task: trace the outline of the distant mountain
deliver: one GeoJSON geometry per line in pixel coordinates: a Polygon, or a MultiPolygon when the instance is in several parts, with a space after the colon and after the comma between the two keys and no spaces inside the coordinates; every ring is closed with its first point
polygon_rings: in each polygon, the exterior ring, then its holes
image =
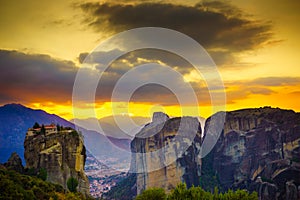
{"type": "MultiPolygon", "coordinates": [[[[8,104],[0,107],[0,162],[3,163],[7,161],[12,152],[17,152],[20,156],[24,163],[24,148],[23,146],[26,133],[28,128],[33,126],[36,121],[40,124],[48,124],[52,123],[59,124],[63,126],[67,126],[75,128],[74,124],[56,115],[48,113],[42,110],[35,110],[24,106],[20,104],[8,104]]],[[[77,131],[79,129],[83,134],[86,148],[96,157],[99,159],[114,158],[117,160],[122,159],[130,159],[129,153],[121,149],[129,149],[130,140],[123,139],[119,141],[118,139],[114,138],[109,138],[95,131],[87,130],[80,127],[76,127],[77,131]]]]}
{"type": "Polygon", "coordinates": [[[115,138],[124,139],[133,139],[136,133],[140,131],[140,130],[143,126],[151,121],[151,119],[144,117],[130,117],[136,125],[136,127],[132,126],[132,124],[128,122],[129,117],[128,116],[120,115],[116,115],[114,116],[110,116],[99,119],[94,118],[80,119],[74,119],[70,121],[74,123],[75,123],[79,126],[88,130],[92,130],[98,132],[99,133],[98,123],[103,131],[104,132],[100,132],[101,133],[106,136],[115,138]],[[122,127],[122,131],[121,129],[120,127],[122,127]]]}

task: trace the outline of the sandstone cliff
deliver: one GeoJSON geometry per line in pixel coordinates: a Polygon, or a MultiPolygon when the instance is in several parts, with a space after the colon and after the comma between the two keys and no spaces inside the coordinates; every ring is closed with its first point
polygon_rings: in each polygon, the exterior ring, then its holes
{"type": "MultiPolygon", "coordinates": [[[[225,123],[224,130],[213,150],[207,157],[202,160],[203,165],[207,165],[206,170],[202,172],[207,174],[209,170],[218,177],[218,181],[222,189],[235,188],[245,188],[249,190],[257,190],[261,199],[297,199],[297,188],[300,184],[300,114],[290,110],[286,110],[264,107],[265,108],[239,110],[231,112],[227,112],[225,123]]],[[[206,124],[210,123],[210,119],[207,119],[206,124]]],[[[206,133],[205,129],[204,138],[206,133]]]]}
{"type": "Polygon", "coordinates": [[[201,137],[201,127],[197,118],[187,117],[169,119],[169,117],[162,113],[154,113],[152,123],[146,125],[135,137],[131,144],[131,149],[133,153],[130,171],[133,173],[138,172],[136,185],[138,194],[145,189],[153,187],[160,187],[168,191],[174,188],[178,183],[183,182],[187,183],[187,186],[198,185],[201,172],[201,161],[198,157],[200,149],[201,137]]]}
{"type": "Polygon", "coordinates": [[[79,183],[78,186],[78,190],[85,195],[89,195],[89,183],[87,177],[84,172],[84,168],[86,155],[86,150],[81,137],[77,132],[71,129],[58,131],[56,130],[45,134],[39,133],[33,133],[31,128],[27,133],[25,138],[24,145],[25,150],[24,155],[26,162],[26,168],[32,168],[38,170],[42,168],[46,169],[48,175],[47,178],[48,181],[62,185],[67,190],[67,181],[71,176],[77,179],[79,183]]]}

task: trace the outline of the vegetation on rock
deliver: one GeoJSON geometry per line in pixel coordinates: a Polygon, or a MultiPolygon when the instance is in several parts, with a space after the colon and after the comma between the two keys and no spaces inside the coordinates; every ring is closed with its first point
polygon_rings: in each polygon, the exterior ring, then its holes
{"type": "Polygon", "coordinates": [[[70,177],[67,181],[67,186],[70,192],[74,192],[73,193],[77,191],[78,181],[76,178],[72,177],[70,177]]]}
{"type": "Polygon", "coordinates": [[[36,122],[35,123],[32,128],[37,129],[37,128],[41,128],[39,124],[36,122]]]}
{"type": "Polygon", "coordinates": [[[73,199],[78,200],[86,198],[80,193],[69,193],[65,191],[61,185],[50,183],[38,178],[20,174],[12,170],[0,169],[0,199],[8,199],[6,200],[13,199],[11,200],[17,199],[32,200],[45,199],[62,200],[73,199]]]}
{"type": "Polygon", "coordinates": [[[134,186],[136,181],[136,174],[132,173],[134,174],[129,174],[126,178],[119,182],[116,186],[112,187],[110,191],[104,195],[105,199],[115,199],[130,200],[134,198],[135,195],[136,197],[136,187],[134,186]]]}
{"type": "Polygon", "coordinates": [[[218,189],[216,187],[214,192],[212,193],[208,192],[204,190],[200,187],[194,187],[194,186],[188,189],[187,190],[186,184],[182,183],[179,183],[176,188],[171,191],[170,194],[166,194],[163,189],[157,188],[152,188],[145,190],[139,195],[136,198],[136,200],[191,200],[195,200],[193,199],[202,200],[241,200],[239,199],[248,200],[257,200],[258,198],[257,193],[255,192],[251,193],[251,194],[244,190],[239,190],[235,191],[229,190],[227,192],[223,193],[219,193],[218,189]]]}
{"type": "Polygon", "coordinates": [[[144,191],[139,195],[136,198],[136,200],[163,200],[167,199],[167,196],[165,192],[162,188],[150,188],[144,191]]]}
{"type": "Polygon", "coordinates": [[[37,176],[39,178],[43,180],[44,181],[46,181],[47,177],[47,170],[45,168],[41,168],[38,173],[37,176]]]}

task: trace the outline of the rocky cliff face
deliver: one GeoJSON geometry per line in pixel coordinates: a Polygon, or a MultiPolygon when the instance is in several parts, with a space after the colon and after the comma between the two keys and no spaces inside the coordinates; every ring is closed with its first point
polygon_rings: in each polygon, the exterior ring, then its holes
{"type": "MultiPolygon", "coordinates": [[[[212,159],[209,167],[218,177],[220,186],[224,189],[233,188],[245,188],[249,190],[257,190],[261,199],[298,199],[297,195],[300,182],[300,114],[293,111],[277,109],[266,107],[265,108],[240,110],[226,113],[226,117],[224,130],[213,150],[208,156],[212,159]]],[[[207,162],[206,157],[201,162],[207,162]]],[[[208,119],[206,125],[210,123],[210,119],[208,119]]],[[[204,135],[207,133],[205,129],[204,135]]]]}
{"type": "Polygon", "coordinates": [[[178,183],[183,182],[187,183],[188,186],[199,185],[199,177],[201,173],[201,161],[198,157],[200,149],[201,137],[201,127],[199,121],[195,118],[189,117],[175,118],[169,119],[169,117],[162,113],[154,113],[152,122],[144,127],[135,137],[131,144],[131,150],[133,153],[131,167],[131,172],[137,172],[137,181],[136,185],[138,194],[145,189],[153,187],[160,187],[168,191],[174,188],[178,183]]]}
{"type": "MultiPolygon", "coordinates": [[[[211,117],[206,120],[203,139],[201,137],[201,130],[198,120],[188,117],[170,119],[161,113],[154,115],[153,122],[145,126],[136,136],[131,145],[131,149],[134,154],[132,158],[131,170],[139,172],[137,176],[137,192],[139,193],[143,190],[152,187],[161,187],[168,191],[180,182],[186,182],[188,186],[199,184],[207,190],[212,190],[217,185],[221,190],[234,189],[246,189],[250,191],[257,191],[261,200],[272,199],[286,199],[293,200],[300,199],[300,114],[290,110],[284,110],[277,108],[263,107],[265,108],[237,110],[239,111],[226,112],[225,122],[223,131],[212,151],[202,160],[199,159],[200,150],[200,146],[207,136],[209,122],[215,125],[216,121],[212,122],[211,117]],[[181,130],[184,133],[180,140],[171,141],[178,133],[180,122],[185,124],[181,130]],[[193,141],[186,137],[196,126],[198,131],[193,141]],[[192,144],[185,153],[181,154],[183,151],[185,142],[192,144]],[[156,153],[161,148],[164,153],[156,153]],[[174,162],[168,162],[168,160],[174,160],[174,162]]],[[[219,113],[215,115],[225,114],[219,113]]]]}
{"type": "Polygon", "coordinates": [[[85,196],[89,195],[89,185],[87,177],[84,172],[84,168],[85,160],[86,156],[85,147],[81,138],[77,132],[73,130],[63,130],[65,131],[60,131],[49,134],[27,134],[24,142],[24,146],[25,150],[24,155],[26,162],[26,167],[29,168],[39,169],[43,168],[46,169],[48,175],[47,178],[48,181],[62,185],[67,190],[67,181],[71,176],[77,179],[79,183],[78,187],[78,191],[82,192],[85,196]]]}

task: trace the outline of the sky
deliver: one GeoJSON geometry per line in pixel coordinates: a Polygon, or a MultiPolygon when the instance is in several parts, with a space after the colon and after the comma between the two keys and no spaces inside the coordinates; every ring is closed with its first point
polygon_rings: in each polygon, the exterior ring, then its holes
{"type": "MultiPolygon", "coordinates": [[[[0,88],[0,105],[11,103],[19,103],[35,109],[41,109],[68,119],[74,118],[73,112],[74,108],[78,114],[74,117],[85,118],[93,116],[100,118],[114,114],[123,114],[148,117],[155,111],[165,111],[171,116],[187,115],[208,117],[216,111],[225,109],[229,111],[244,108],[269,106],[300,111],[300,56],[300,27],[298,23],[300,19],[300,4],[298,0],[283,1],[285,0],[213,1],[174,0],[170,1],[91,1],[69,0],[64,1],[2,0],[0,8],[0,88]],[[223,84],[226,97],[226,105],[211,102],[211,96],[219,93],[209,88],[205,79],[188,61],[173,53],[154,49],[146,49],[127,52],[128,46],[132,45],[133,40],[113,42],[108,49],[99,49],[99,44],[118,33],[139,27],[162,27],[178,31],[190,37],[203,46],[215,63],[223,84]],[[90,64],[89,73],[98,78],[108,56],[123,55],[110,64],[102,75],[95,93],[95,101],[72,105],[72,94],[76,74],[86,64],[90,64]],[[135,90],[128,104],[124,99],[112,100],[112,92],[118,82],[128,72],[135,72],[134,76],[122,84],[124,96],[130,85],[138,84],[140,80],[156,82],[161,79],[176,89],[177,95],[172,89],[158,84],[143,85],[135,90]],[[187,85],[191,86],[198,99],[197,105],[188,101],[191,99],[187,92],[187,85]],[[149,63],[158,63],[161,67],[152,67],[138,71],[136,67],[149,63]],[[187,97],[184,103],[179,102],[177,94],[187,97]],[[169,72],[170,70],[179,72],[180,76],[169,72]],[[95,113],[91,115],[91,108],[95,113]]],[[[173,45],[185,46],[179,42],[173,45]]],[[[192,51],[189,55],[195,56],[192,51]]]]}

